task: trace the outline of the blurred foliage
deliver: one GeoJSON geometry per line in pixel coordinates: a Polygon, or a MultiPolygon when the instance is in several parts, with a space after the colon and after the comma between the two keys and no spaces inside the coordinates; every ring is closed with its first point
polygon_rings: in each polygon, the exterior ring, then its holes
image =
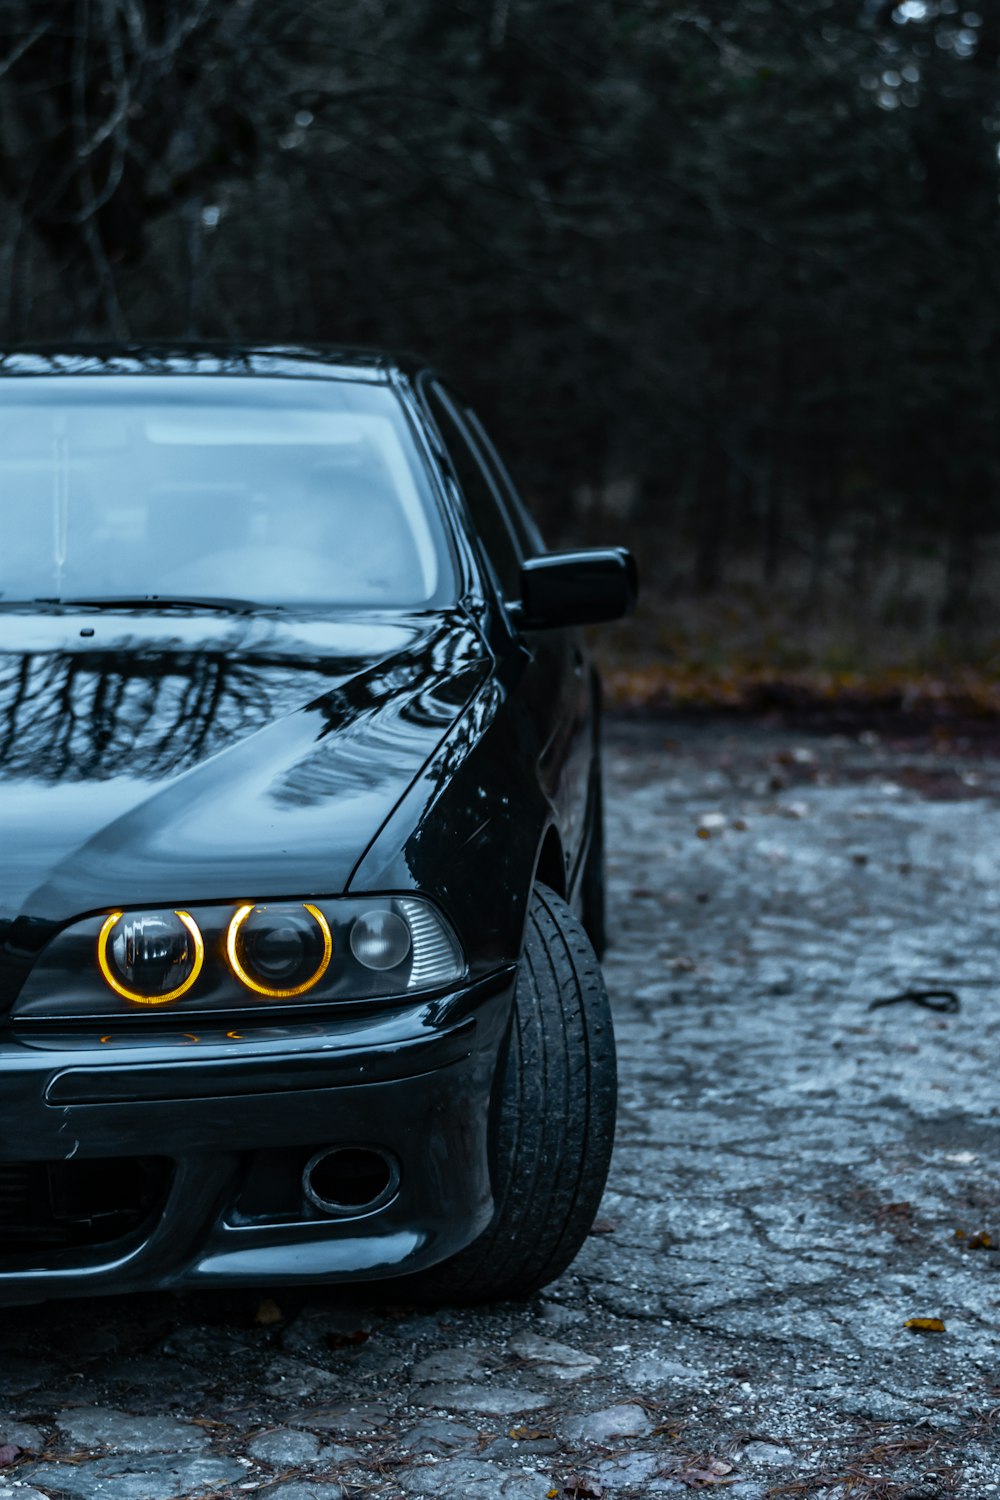
{"type": "Polygon", "coordinates": [[[889,589],[898,612],[951,623],[993,617],[986,570],[998,523],[1000,364],[998,197],[1000,8],[980,0],[495,0],[474,5],[408,0],[5,0],[0,10],[0,336],[7,341],[174,336],[415,346],[445,367],[483,410],[552,535],[640,535],[645,569],[673,591],[711,597],[749,567],[767,595],[794,593],[795,608],[865,608],[889,589]]]}

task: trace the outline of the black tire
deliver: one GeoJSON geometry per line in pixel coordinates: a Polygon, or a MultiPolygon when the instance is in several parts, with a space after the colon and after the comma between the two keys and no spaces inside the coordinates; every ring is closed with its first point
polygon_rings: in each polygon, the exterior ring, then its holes
{"type": "Polygon", "coordinates": [[[511,1036],[497,1118],[493,1167],[495,1210],[491,1224],[473,1244],[440,1266],[396,1284],[399,1290],[448,1302],[523,1298],[553,1280],[569,1265],[583,1243],[599,1205],[610,1162],[616,1114],[616,1059],[610,1007],[601,971],[588,936],[563,900],[540,884],[533,893],[516,990],[511,1036]]]}
{"type": "Polygon", "coordinates": [[[583,923],[598,959],[603,959],[607,944],[606,913],[605,854],[603,797],[601,772],[598,764],[593,802],[593,818],[591,836],[584,867],[581,890],[583,923]]]}

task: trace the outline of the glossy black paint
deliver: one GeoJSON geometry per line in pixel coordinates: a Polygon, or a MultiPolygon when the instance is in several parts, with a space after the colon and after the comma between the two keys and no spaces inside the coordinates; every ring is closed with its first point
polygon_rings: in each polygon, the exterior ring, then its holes
{"type": "Polygon", "coordinates": [[[5,374],[214,373],[387,381],[395,387],[420,440],[454,538],[462,596],[441,611],[290,612],[264,608],[0,606],[0,1165],[158,1155],[170,1163],[165,1202],[124,1242],[21,1252],[0,1235],[0,1301],[210,1282],[352,1279],[418,1269],[455,1252],[482,1230],[491,1213],[488,1115],[504,1050],[528,896],[538,875],[575,900],[588,843],[599,761],[595,679],[576,631],[518,629],[479,563],[468,518],[440,472],[436,438],[422,418],[415,362],[308,350],[87,350],[15,352],[0,358],[0,404],[5,374]],[[186,1032],[171,1015],[132,1014],[90,1029],[16,1020],[10,1010],[42,947],[68,923],[112,909],[411,891],[434,900],[452,923],[468,959],[468,980],[452,994],[281,1014],[280,1005],[248,1007],[245,1025],[186,1032]],[[264,1149],[313,1150],[335,1142],[379,1144],[401,1163],[400,1193],[373,1214],[330,1220],[305,1205],[289,1216],[240,1215],[241,1185],[264,1149]]]}

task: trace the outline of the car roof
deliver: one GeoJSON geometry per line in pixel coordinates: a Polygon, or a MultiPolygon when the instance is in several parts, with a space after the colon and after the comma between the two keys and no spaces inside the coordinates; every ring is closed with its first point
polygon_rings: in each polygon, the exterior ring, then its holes
{"type": "Polygon", "coordinates": [[[21,345],[0,352],[0,376],[51,375],[160,375],[181,374],[272,376],[389,382],[394,373],[412,377],[428,367],[426,362],[414,356],[373,349],[318,345],[263,345],[174,340],[126,343],[82,342],[21,345]]]}

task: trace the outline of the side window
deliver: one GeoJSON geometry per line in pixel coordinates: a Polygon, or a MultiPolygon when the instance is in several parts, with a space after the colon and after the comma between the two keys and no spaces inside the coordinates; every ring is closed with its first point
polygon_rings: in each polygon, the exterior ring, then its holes
{"type": "Polygon", "coordinates": [[[546,549],[538,524],[523,502],[506,467],[477,414],[469,408],[465,408],[463,414],[483,454],[495,483],[506,503],[508,513],[518,536],[524,556],[537,555],[546,549]]]}
{"type": "Polygon", "coordinates": [[[516,599],[519,595],[519,573],[521,554],[517,538],[499,495],[455,407],[442,387],[436,382],[431,382],[424,387],[425,396],[446,448],[476,531],[486,552],[502,591],[507,598],[516,599]]]}

